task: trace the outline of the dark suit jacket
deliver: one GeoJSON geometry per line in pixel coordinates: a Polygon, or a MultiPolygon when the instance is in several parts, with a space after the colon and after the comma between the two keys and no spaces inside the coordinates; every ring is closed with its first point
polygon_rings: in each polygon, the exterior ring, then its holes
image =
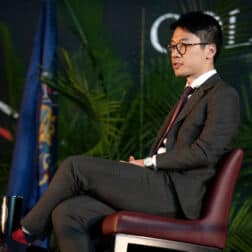
{"type": "MultiPolygon", "coordinates": [[[[167,171],[172,181],[177,198],[185,216],[191,219],[199,218],[201,208],[202,200],[206,190],[206,183],[214,176],[216,164],[222,155],[229,150],[229,147],[237,131],[240,120],[240,113],[239,98],[237,92],[231,87],[224,83],[217,73],[206,81],[200,88],[196,89],[178,116],[167,137],[166,148],[167,152],[162,154],[157,155],[157,168],[167,171]]],[[[170,119],[173,113],[174,108],[166,118],[151,149],[150,155],[154,155],[153,151],[163,131],[170,119]]]]}

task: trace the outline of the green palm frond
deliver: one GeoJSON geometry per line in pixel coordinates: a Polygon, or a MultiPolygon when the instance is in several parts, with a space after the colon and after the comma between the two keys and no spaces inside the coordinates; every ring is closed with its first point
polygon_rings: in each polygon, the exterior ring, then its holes
{"type": "Polygon", "coordinates": [[[104,35],[106,34],[101,30],[102,12],[100,3],[96,1],[71,1],[71,5],[69,0],[63,0],[65,9],[66,9],[68,16],[71,20],[70,21],[73,25],[72,30],[79,40],[81,47],[85,49],[88,58],[92,66],[92,69],[95,73],[96,81],[98,85],[103,88],[103,92],[107,93],[104,77],[104,72],[102,69],[101,63],[98,58],[93,49],[95,48],[99,50],[98,42],[105,43],[104,35]],[[97,33],[100,34],[101,38],[97,40],[97,33]],[[86,10],[84,14],[79,11],[86,10]],[[96,34],[94,36],[94,30],[96,34]],[[92,23],[89,21],[92,20],[92,23]]]}
{"type": "Polygon", "coordinates": [[[251,237],[252,233],[252,221],[251,223],[252,215],[252,205],[251,200],[244,200],[242,205],[238,204],[237,204],[231,209],[230,216],[230,221],[228,230],[228,234],[226,247],[225,252],[233,251],[246,252],[250,251],[252,247],[252,241],[251,237]]]}
{"type": "MultiPolygon", "coordinates": [[[[118,125],[122,123],[123,120],[120,114],[120,109],[121,103],[117,100],[111,99],[108,95],[104,93],[104,90],[94,85],[88,80],[84,70],[81,70],[75,66],[78,62],[78,58],[74,57],[71,58],[67,51],[63,51],[63,55],[65,63],[64,72],[58,74],[56,81],[43,80],[47,83],[61,94],[68,99],[68,102],[65,101],[65,105],[71,107],[71,111],[67,109],[64,113],[66,115],[68,112],[67,118],[61,118],[60,122],[64,129],[64,125],[71,132],[70,136],[76,134],[74,131],[78,132],[87,130],[82,139],[87,143],[82,145],[81,149],[89,155],[97,155],[105,157],[111,157],[114,152],[113,148],[116,148],[116,144],[120,135],[119,133],[118,125]],[[93,142],[89,137],[90,135],[95,136],[93,142]],[[70,100],[72,104],[67,104],[70,100]],[[71,120],[67,119],[72,116],[71,120]],[[76,114],[72,112],[76,110],[76,114]],[[80,128],[82,124],[82,131],[80,128]]],[[[64,140],[62,145],[66,145],[69,141],[64,140]]],[[[66,137],[62,136],[63,140],[66,137]]]]}

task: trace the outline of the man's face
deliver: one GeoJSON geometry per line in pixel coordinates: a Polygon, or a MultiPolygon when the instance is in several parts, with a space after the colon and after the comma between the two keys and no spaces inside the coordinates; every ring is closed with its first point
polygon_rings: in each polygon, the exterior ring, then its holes
{"type": "Polygon", "coordinates": [[[184,29],[177,27],[174,32],[170,43],[171,49],[171,60],[173,69],[176,76],[181,77],[186,77],[188,81],[192,82],[196,78],[200,75],[212,69],[213,69],[213,57],[215,53],[215,47],[209,44],[205,45],[199,45],[196,43],[203,43],[208,41],[200,41],[200,38],[194,34],[184,29]],[[192,44],[187,46],[186,44],[192,44]]]}

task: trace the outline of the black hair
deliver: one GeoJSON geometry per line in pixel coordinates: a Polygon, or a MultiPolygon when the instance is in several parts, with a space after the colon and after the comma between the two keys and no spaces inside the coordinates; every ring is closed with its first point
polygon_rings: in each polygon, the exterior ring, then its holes
{"type": "Polygon", "coordinates": [[[173,31],[178,27],[180,27],[194,34],[200,38],[201,42],[205,42],[212,43],[216,45],[216,53],[214,57],[215,62],[219,55],[221,50],[223,39],[221,27],[217,20],[213,17],[209,15],[199,11],[194,11],[196,12],[189,12],[185,14],[181,15],[181,17],[176,21],[170,25],[171,30],[173,31]]]}

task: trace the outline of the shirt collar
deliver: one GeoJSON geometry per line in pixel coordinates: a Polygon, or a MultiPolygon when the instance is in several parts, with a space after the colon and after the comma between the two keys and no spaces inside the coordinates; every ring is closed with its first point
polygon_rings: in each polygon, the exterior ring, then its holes
{"type": "Polygon", "coordinates": [[[215,74],[217,73],[216,69],[213,69],[203,74],[198,77],[190,84],[187,83],[186,86],[190,86],[194,89],[199,88],[203,83],[204,85],[205,81],[215,74]]]}

